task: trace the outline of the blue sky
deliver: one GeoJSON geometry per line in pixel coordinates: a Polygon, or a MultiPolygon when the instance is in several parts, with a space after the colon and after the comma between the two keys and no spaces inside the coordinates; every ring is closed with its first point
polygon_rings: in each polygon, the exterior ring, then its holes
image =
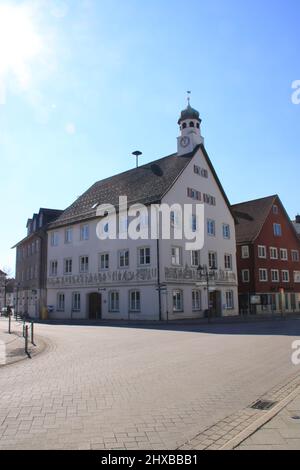
{"type": "Polygon", "coordinates": [[[300,201],[296,196],[299,180],[300,107],[291,103],[292,81],[300,79],[299,60],[299,29],[300,3],[296,0],[265,2],[254,0],[191,0],[187,2],[172,0],[65,0],[46,0],[10,1],[0,0],[0,104],[0,162],[1,174],[0,195],[2,224],[0,250],[0,267],[8,266],[14,269],[14,252],[9,248],[25,236],[26,219],[43,207],[64,209],[95,181],[135,166],[131,153],[135,149],[143,150],[143,163],[176,152],[177,119],[186,102],[186,90],[192,90],[192,105],[200,111],[206,147],[229,198],[232,203],[278,193],[291,217],[300,211],[300,201]]]}

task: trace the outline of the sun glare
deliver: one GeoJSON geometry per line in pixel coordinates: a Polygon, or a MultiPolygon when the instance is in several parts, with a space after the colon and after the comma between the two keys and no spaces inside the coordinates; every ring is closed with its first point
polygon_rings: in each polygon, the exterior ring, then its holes
{"type": "Polygon", "coordinates": [[[31,62],[39,53],[41,49],[41,41],[39,36],[35,29],[32,16],[32,12],[28,7],[22,6],[5,5],[0,5],[0,78],[11,72],[15,75],[20,85],[25,87],[27,82],[30,78],[30,72],[28,67],[31,62]]]}

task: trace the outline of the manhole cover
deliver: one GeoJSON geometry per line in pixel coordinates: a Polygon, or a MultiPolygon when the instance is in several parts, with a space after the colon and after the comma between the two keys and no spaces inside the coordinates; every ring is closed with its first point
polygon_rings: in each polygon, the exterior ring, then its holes
{"type": "Polygon", "coordinates": [[[268,410],[274,407],[277,402],[266,400],[259,400],[252,405],[251,404],[251,408],[261,410],[268,410]]]}

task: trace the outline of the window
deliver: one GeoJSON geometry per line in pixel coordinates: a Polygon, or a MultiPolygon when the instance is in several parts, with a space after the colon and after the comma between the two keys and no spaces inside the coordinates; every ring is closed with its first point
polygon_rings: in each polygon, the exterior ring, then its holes
{"type": "Polygon", "coordinates": [[[201,192],[198,191],[192,188],[187,188],[187,195],[188,197],[193,199],[196,200],[201,201],[201,192]]]}
{"type": "Polygon", "coordinates": [[[171,261],[172,265],[181,265],[181,248],[179,247],[172,247],[171,250],[171,261]]]}
{"type": "Polygon", "coordinates": [[[230,239],[230,225],[228,224],[223,224],[223,238],[226,239],[230,239]]]}
{"type": "Polygon", "coordinates": [[[129,266],[129,250],[122,250],[120,251],[119,252],[119,266],[120,268],[124,268],[129,266]]]}
{"type": "Polygon", "coordinates": [[[75,291],[72,295],[72,310],[75,311],[80,311],[81,307],[81,298],[80,293],[76,292],[75,291]]]}
{"type": "Polygon", "coordinates": [[[146,247],[144,248],[139,248],[138,251],[138,261],[140,266],[150,265],[151,264],[150,251],[150,247],[146,247]]]}
{"type": "Polygon", "coordinates": [[[289,282],[290,279],[289,272],[288,270],[282,270],[282,281],[285,282],[289,282]]]}
{"type": "Polygon", "coordinates": [[[296,283],[300,283],[300,271],[294,271],[294,282],[296,283]]]}
{"type": "Polygon", "coordinates": [[[141,307],[140,291],[131,291],[130,294],[130,303],[129,307],[131,311],[135,311],[136,312],[140,311],[141,307]]]}
{"type": "Polygon", "coordinates": [[[258,257],[261,258],[267,258],[267,253],[266,246],[260,245],[258,247],[258,257]]]}
{"type": "Polygon", "coordinates": [[[201,309],[201,291],[197,290],[193,290],[192,293],[192,310],[195,311],[200,311],[201,309]]]}
{"type": "Polygon", "coordinates": [[[234,296],[233,291],[229,290],[231,291],[226,291],[226,309],[228,309],[229,310],[234,308],[234,296]]]}
{"type": "Polygon", "coordinates": [[[272,282],[279,282],[279,270],[273,269],[271,271],[271,278],[272,282]]]}
{"type": "Polygon", "coordinates": [[[109,253],[100,253],[99,256],[99,270],[105,270],[109,269],[109,253]]]}
{"type": "Polygon", "coordinates": [[[249,246],[242,246],[241,248],[242,258],[244,259],[249,258],[249,246]]]}
{"type": "Polygon", "coordinates": [[[112,312],[119,312],[119,292],[117,291],[111,291],[109,295],[109,311],[112,312]]]}
{"type": "Polygon", "coordinates": [[[282,236],[282,233],[281,224],[275,223],[274,222],[273,227],[274,235],[278,237],[282,236]]]}
{"type": "Polygon", "coordinates": [[[187,128],[187,124],[185,123],[182,124],[182,129],[186,129],[187,128]]]}
{"type": "Polygon", "coordinates": [[[193,121],[192,120],[189,124],[190,127],[193,128],[195,127],[195,125],[193,121]]]}
{"type": "Polygon", "coordinates": [[[232,255],[230,254],[225,254],[224,257],[224,262],[225,270],[232,270],[232,255]]]}
{"type": "Polygon", "coordinates": [[[273,209],[272,207],[273,211],[273,214],[278,214],[278,206],[277,205],[273,205],[273,209]]]}
{"type": "Polygon", "coordinates": [[[270,259],[278,259],[278,249],[273,247],[270,247],[270,259]]]}
{"type": "Polygon", "coordinates": [[[37,239],[35,243],[35,249],[37,253],[39,250],[39,240],[37,239]]]}
{"type": "Polygon", "coordinates": [[[70,258],[64,260],[64,274],[72,274],[72,259],[70,258]]]}
{"type": "Polygon", "coordinates": [[[209,265],[209,269],[216,269],[217,267],[217,253],[215,252],[210,251],[208,255],[209,265]]]}
{"type": "Polygon", "coordinates": [[[72,228],[69,228],[65,229],[65,243],[68,244],[72,242],[72,228]]]}
{"type": "Polygon", "coordinates": [[[204,192],[203,197],[203,201],[208,204],[214,206],[216,206],[216,199],[215,197],[208,194],[205,194],[204,192]]]}
{"type": "Polygon", "coordinates": [[[197,216],[194,214],[193,213],[191,220],[191,229],[193,233],[194,231],[194,234],[197,230],[197,216]]]}
{"type": "Polygon", "coordinates": [[[51,235],[51,246],[53,247],[58,246],[59,242],[59,236],[58,232],[52,232],[51,235]]]}
{"type": "Polygon", "coordinates": [[[260,269],[259,270],[259,281],[262,282],[267,282],[268,280],[268,273],[267,269],[262,268],[260,269]]]}
{"type": "Polygon", "coordinates": [[[65,309],[65,297],[64,293],[58,293],[57,296],[57,309],[55,310],[63,312],[65,309]]]}
{"type": "Polygon", "coordinates": [[[299,251],[297,250],[291,250],[291,255],[293,263],[294,262],[298,262],[299,260],[299,251]]]}
{"type": "Polygon", "coordinates": [[[250,273],[249,269],[244,269],[246,270],[242,270],[242,281],[245,283],[249,283],[250,281],[250,273]]]}
{"type": "Polygon", "coordinates": [[[88,240],[89,238],[89,225],[87,224],[80,226],[80,240],[85,241],[83,240],[88,240]]]}
{"type": "Polygon", "coordinates": [[[286,261],[288,260],[288,250],[286,249],[280,249],[280,259],[286,261]]]}
{"type": "Polygon", "coordinates": [[[89,257],[87,256],[81,256],[79,260],[79,265],[81,274],[82,273],[87,273],[89,269],[89,257]]]}
{"type": "Polygon", "coordinates": [[[215,236],[215,221],[211,219],[208,219],[207,222],[207,231],[208,235],[213,236],[215,236]]]}
{"type": "Polygon", "coordinates": [[[57,276],[58,268],[58,262],[55,260],[51,261],[50,262],[50,276],[57,276]]]}
{"type": "Polygon", "coordinates": [[[198,267],[200,264],[200,250],[194,250],[192,251],[191,252],[191,265],[194,267],[198,267]]]}
{"type": "Polygon", "coordinates": [[[174,290],[173,293],[173,311],[175,312],[179,312],[183,311],[183,294],[181,290],[174,290]]]}
{"type": "Polygon", "coordinates": [[[194,165],[194,173],[201,176],[205,178],[208,178],[208,172],[207,170],[196,165],[194,165]]]}

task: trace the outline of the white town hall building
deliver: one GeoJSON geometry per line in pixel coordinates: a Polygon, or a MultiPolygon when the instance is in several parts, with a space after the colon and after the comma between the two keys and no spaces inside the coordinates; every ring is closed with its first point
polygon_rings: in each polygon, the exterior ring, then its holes
{"type": "MultiPolygon", "coordinates": [[[[228,200],[205,149],[201,132],[201,120],[198,112],[188,104],[178,122],[180,129],[177,153],[97,182],[81,196],[54,221],[50,224],[48,234],[48,257],[47,302],[49,310],[49,318],[64,319],[144,319],[148,320],[192,318],[208,315],[238,315],[238,307],[235,225],[228,200]],[[204,245],[201,250],[186,250],[186,239],[164,239],[160,236],[156,239],[125,239],[121,238],[101,240],[97,235],[97,208],[102,204],[110,204],[118,208],[120,196],[126,196],[129,206],[142,203],[147,207],[149,220],[151,219],[151,206],[161,204],[194,205],[201,204],[204,209],[204,220],[197,220],[192,216],[193,231],[200,230],[200,223],[204,228],[204,245]]],[[[170,212],[171,227],[177,224],[176,209],[170,212]]]]}

